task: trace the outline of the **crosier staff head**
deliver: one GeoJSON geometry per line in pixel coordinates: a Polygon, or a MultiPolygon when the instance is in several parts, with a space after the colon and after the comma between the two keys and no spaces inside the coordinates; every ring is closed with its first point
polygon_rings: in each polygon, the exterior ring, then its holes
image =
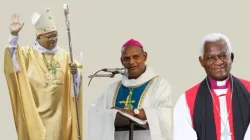
{"type": "Polygon", "coordinates": [[[67,4],[64,4],[63,7],[64,8],[64,12],[66,20],[64,21],[66,21],[66,25],[69,30],[69,24],[70,26],[69,19],[69,9],[67,4]]]}

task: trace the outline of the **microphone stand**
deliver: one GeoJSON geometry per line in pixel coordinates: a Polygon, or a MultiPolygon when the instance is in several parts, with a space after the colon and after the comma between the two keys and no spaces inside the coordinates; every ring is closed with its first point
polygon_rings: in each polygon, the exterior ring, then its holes
{"type": "Polygon", "coordinates": [[[99,70],[95,73],[95,74],[87,76],[90,78],[91,78],[88,84],[88,86],[89,86],[91,82],[94,77],[105,77],[114,78],[116,74],[120,74],[119,73],[118,71],[111,72],[111,74],[96,74],[99,73],[101,71],[103,71],[103,69],[99,70]]]}
{"type": "Polygon", "coordinates": [[[111,74],[101,74],[91,75],[87,76],[90,78],[97,77],[108,77],[113,78],[115,74],[113,73],[111,74]]]}

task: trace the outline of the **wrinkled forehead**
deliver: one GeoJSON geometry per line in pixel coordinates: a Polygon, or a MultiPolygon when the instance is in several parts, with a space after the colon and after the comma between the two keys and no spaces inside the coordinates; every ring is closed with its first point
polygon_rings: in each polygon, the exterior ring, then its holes
{"type": "Polygon", "coordinates": [[[205,42],[204,47],[204,51],[205,55],[207,53],[225,53],[229,52],[229,51],[226,41],[225,41],[221,39],[221,40],[210,42],[212,41],[209,41],[205,42]]]}

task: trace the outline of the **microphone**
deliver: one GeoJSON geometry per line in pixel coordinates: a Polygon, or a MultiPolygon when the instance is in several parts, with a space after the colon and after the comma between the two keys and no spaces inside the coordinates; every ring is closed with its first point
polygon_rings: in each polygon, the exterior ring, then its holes
{"type": "Polygon", "coordinates": [[[124,75],[125,73],[125,69],[123,68],[105,68],[101,70],[105,72],[110,72],[114,74],[120,74],[124,75]]]}
{"type": "Polygon", "coordinates": [[[100,70],[99,69],[96,73],[95,71],[95,74],[89,76],[89,78],[91,78],[88,85],[89,86],[92,79],[92,78],[97,77],[104,77],[115,78],[113,77],[117,74],[125,75],[126,73],[126,72],[125,68],[105,68],[100,70]],[[102,71],[106,72],[110,72],[112,74],[96,74],[102,71]]]}

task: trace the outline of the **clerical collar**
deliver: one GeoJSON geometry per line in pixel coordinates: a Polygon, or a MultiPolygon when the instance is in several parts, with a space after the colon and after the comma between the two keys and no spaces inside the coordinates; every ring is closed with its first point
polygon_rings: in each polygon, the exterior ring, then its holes
{"type": "Polygon", "coordinates": [[[215,89],[224,89],[228,88],[228,85],[230,81],[230,78],[229,77],[222,81],[217,81],[209,77],[208,78],[210,84],[210,88],[215,89]]]}
{"type": "Polygon", "coordinates": [[[38,41],[35,41],[34,45],[33,45],[35,49],[42,53],[49,54],[54,54],[58,52],[60,48],[59,47],[57,43],[56,47],[50,50],[47,49],[41,46],[38,41]]]}
{"type": "Polygon", "coordinates": [[[147,70],[136,79],[128,79],[127,75],[123,75],[122,80],[122,82],[123,86],[127,87],[136,86],[140,85],[148,81],[154,77],[157,76],[157,75],[150,66],[147,66],[146,69],[147,70]]]}

